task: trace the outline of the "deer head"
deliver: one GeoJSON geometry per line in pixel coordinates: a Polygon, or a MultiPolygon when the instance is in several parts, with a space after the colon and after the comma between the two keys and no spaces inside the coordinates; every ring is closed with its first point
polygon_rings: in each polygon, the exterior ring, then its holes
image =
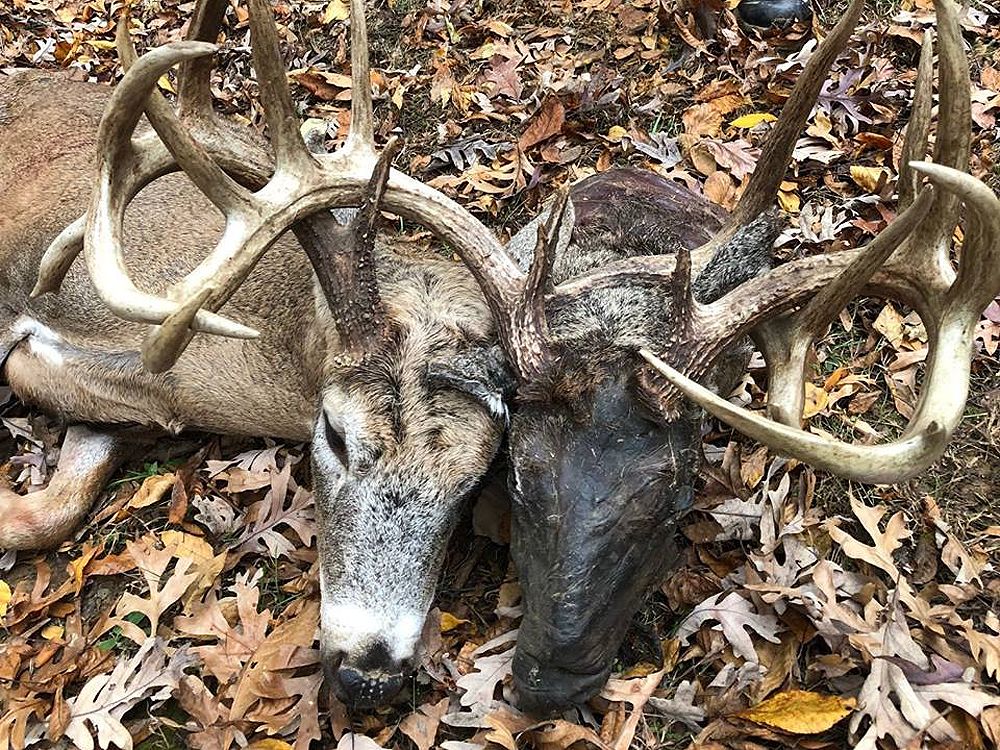
{"type": "MultiPolygon", "coordinates": [[[[540,227],[521,303],[498,324],[524,327],[520,340],[509,329],[504,338],[520,384],[509,437],[513,510],[513,555],[522,580],[525,610],[513,669],[522,707],[544,714],[594,695],[606,678],[628,622],[646,588],[672,563],[675,523],[689,505],[700,442],[698,406],[778,452],[853,480],[883,483],[903,481],[921,472],[939,457],[961,415],[966,396],[974,330],[981,312],[1000,288],[1000,200],[966,172],[970,137],[969,79],[955,12],[950,0],[937,1],[940,113],[933,164],[922,162],[927,149],[931,94],[931,46],[925,43],[900,180],[902,213],[865,248],[797,260],[769,270],[769,249],[777,232],[767,213],[829,66],[849,38],[863,5],[857,0],[811,58],[785,106],[736,210],[721,226],[697,218],[696,197],[633,175],[599,176],[574,188],[569,197],[577,210],[570,242],[562,247],[556,239],[571,234],[558,223],[573,213],[561,196],[540,227]],[[928,372],[917,412],[900,439],[874,446],[837,443],[800,430],[807,349],[851,298],[862,293],[897,299],[917,309],[931,336],[928,372]],[[735,407],[725,399],[745,336],[754,336],[770,367],[769,418],[735,407]],[[961,206],[965,206],[965,238],[957,275],[948,256],[961,206]],[[627,258],[579,274],[610,245],[627,258]],[[546,270],[552,267],[555,286],[545,287],[546,270]],[[917,194],[921,174],[932,183],[917,194]]],[[[514,239],[511,251],[522,250],[531,239],[525,234],[514,239]]]]}
{"type": "Polygon", "coordinates": [[[160,373],[176,362],[196,332],[253,340],[258,332],[219,313],[264,253],[288,228],[295,232],[315,271],[315,298],[302,303],[315,309],[316,324],[304,334],[303,372],[314,372],[318,391],[312,451],[317,512],[322,603],[321,649],[332,687],[355,706],[381,703],[398,691],[411,667],[448,538],[464,500],[485,474],[499,446],[507,414],[498,412],[499,388],[486,347],[495,334],[478,284],[458,266],[437,259],[406,260],[376,241],[376,223],[383,208],[424,224],[459,254],[494,300],[507,300],[514,288],[492,288],[490,269],[511,263],[492,234],[466,211],[440,193],[390,168],[397,141],[377,152],[373,136],[368,50],[362,2],[352,1],[351,43],[353,92],[351,130],[344,146],[334,154],[313,154],[305,147],[288,89],[268,0],[249,0],[253,58],[272,147],[218,120],[212,113],[208,76],[226,0],[207,0],[199,5],[187,41],[166,45],[137,59],[125,32],[119,34],[120,53],[129,70],[114,93],[101,125],[97,183],[87,220],[73,223],[50,248],[41,266],[36,293],[56,290],[81,244],[99,297],[121,318],[151,325],[141,351],[147,369],[160,373]],[[122,222],[128,202],[146,183],[180,168],[225,216],[225,232],[205,259],[160,297],[136,288],[126,269],[122,222]],[[180,62],[178,113],[154,92],[158,78],[180,62]],[[328,209],[360,207],[347,225],[337,224],[328,209]],[[132,135],[144,110],[156,133],[132,135]]]}

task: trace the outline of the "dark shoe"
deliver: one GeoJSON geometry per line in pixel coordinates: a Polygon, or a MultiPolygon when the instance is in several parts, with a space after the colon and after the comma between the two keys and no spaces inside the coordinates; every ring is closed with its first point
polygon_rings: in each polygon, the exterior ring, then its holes
{"type": "Polygon", "coordinates": [[[743,24],[761,29],[784,28],[796,22],[808,24],[812,17],[812,11],[808,0],[741,0],[735,11],[738,18],[743,24]]]}

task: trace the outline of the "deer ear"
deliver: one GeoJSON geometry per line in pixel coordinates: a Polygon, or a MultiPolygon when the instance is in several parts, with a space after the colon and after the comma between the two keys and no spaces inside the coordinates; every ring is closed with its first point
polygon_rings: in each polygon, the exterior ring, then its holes
{"type": "Polygon", "coordinates": [[[499,346],[481,347],[476,346],[465,350],[449,358],[428,362],[426,375],[428,383],[433,387],[454,389],[469,396],[483,405],[495,418],[507,421],[509,416],[507,402],[515,393],[516,383],[499,346]]]}

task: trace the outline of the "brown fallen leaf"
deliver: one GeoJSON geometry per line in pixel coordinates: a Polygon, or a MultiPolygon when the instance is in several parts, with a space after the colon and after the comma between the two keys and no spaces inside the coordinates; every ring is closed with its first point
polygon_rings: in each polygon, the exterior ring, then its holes
{"type": "Polygon", "coordinates": [[[534,747],[540,750],[566,750],[579,747],[584,749],[588,746],[604,750],[611,750],[610,746],[603,742],[598,734],[591,729],[563,720],[552,720],[536,725],[525,732],[531,739],[534,747]],[[576,743],[587,743],[581,746],[576,743]]]}
{"type": "Polygon", "coordinates": [[[721,170],[717,170],[707,177],[704,187],[704,193],[707,198],[714,203],[728,209],[734,208],[736,201],[736,188],[730,176],[725,172],[721,170]]]}
{"type": "Polygon", "coordinates": [[[543,101],[540,107],[529,119],[518,141],[519,150],[524,151],[537,144],[561,132],[565,121],[565,109],[557,96],[549,95],[543,101]]]}
{"type": "Polygon", "coordinates": [[[126,546],[147,584],[149,594],[145,597],[128,592],[124,594],[115,609],[116,617],[108,622],[106,627],[119,626],[123,635],[137,644],[142,644],[150,637],[156,636],[161,615],[182,597],[188,589],[200,576],[199,571],[189,572],[195,561],[190,558],[178,558],[171,573],[167,574],[167,568],[175,557],[173,547],[156,548],[161,543],[153,533],[134,541],[127,541],[126,546]],[[145,616],[149,623],[149,633],[126,618],[132,613],[139,613],[145,616]]]}
{"type": "Polygon", "coordinates": [[[643,709],[654,691],[659,687],[666,670],[663,669],[641,678],[628,680],[609,680],[600,695],[607,700],[625,702],[631,705],[632,709],[628,717],[623,723],[612,745],[614,750],[628,750],[631,746],[639,722],[643,715],[643,709]]]}
{"type": "Polygon", "coordinates": [[[399,724],[399,730],[409,738],[419,750],[430,750],[434,745],[441,719],[447,712],[449,701],[447,697],[434,704],[426,704],[402,719],[399,724]]]}
{"type": "Polygon", "coordinates": [[[70,716],[64,731],[76,746],[84,750],[94,750],[94,740],[89,726],[96,728],[99,748],[108,748],[113,744],[121,748],[132,748],[132,736],[122,722],[125,712],[147,698],[163,700],[170,697],[184,674],[184,670],[197,661],[184,646],[169,656],[161,639],[149,638],[131,658],[119,661],[112,673],[95,676],[86,683],[76,697],[67,700],[70,716]]]}

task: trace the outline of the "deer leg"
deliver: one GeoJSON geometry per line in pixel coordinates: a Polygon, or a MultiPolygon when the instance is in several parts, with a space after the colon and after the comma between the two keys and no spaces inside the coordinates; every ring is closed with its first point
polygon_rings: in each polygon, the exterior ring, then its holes
{"type": "Polygon", "coordinates": [[[0,487],[0,549],[41,549],[55,547],[76,530],[110,477],[131,452],[137,441],[131,430],[102,431],[78,424],[68,427],[61,450],[59,464],[45,489],[22,496],[7,487],[0,487]]]}

